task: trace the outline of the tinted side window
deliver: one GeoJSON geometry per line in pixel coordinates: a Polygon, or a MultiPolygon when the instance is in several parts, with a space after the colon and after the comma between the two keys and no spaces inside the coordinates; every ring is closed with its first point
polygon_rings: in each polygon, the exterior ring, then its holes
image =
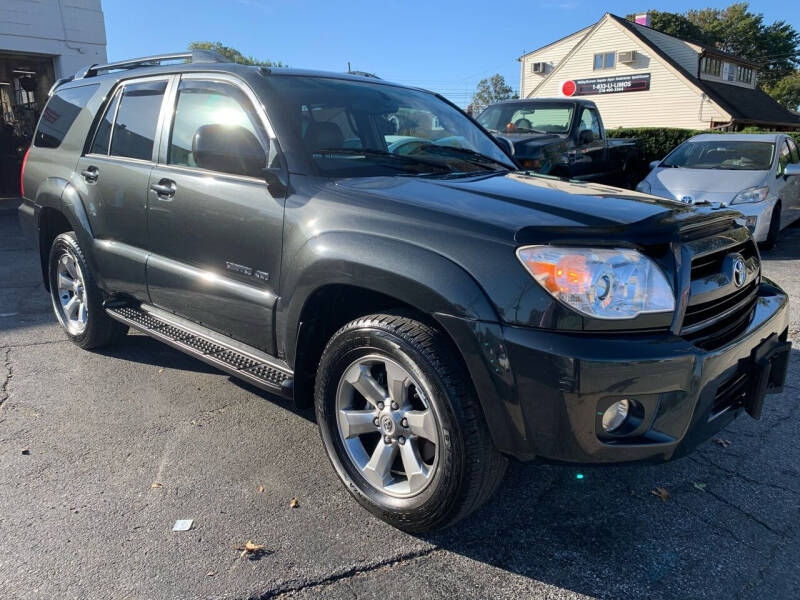
{"type": "Polygon", "coordinates": [[[121,94],[121,90],[117,90],[112,100],[109,104],[103,118],[98,125],[90,151],[91,153],[104,154],[108,153],[112,123],[115,115],[121,94]]]}
{"type": "Polygon", "coordinates": [[[592,109],[584,108],[582,113],[580,126],[580,130],[590,130],[594,134],[595,138],[600,138],[600,131],[599,120],[596,112],[592,109]]]}
{"type": "Polygon", "coordinates": [[[151,160],[158,117],[167,81],[155,81],[129,84],[124,87],[112,134],[110,155],[146,160],[151,160]]]}
{"type": "Polygon", "coordinates": [[[786,141],[780,146],[779,162],[778,169],[778,174],[783,174],[786,165],[791,162],[791,153],[788,145],[786,141]]]}
{"type": "Polygon", "coordinates": [[[215,81],[183,80],[179,88],[168,153],[168,164],[192,167],[199,167],[239,175],[258,175],[265,165],[265,161],[255,168],[247,163],[247,157],[238,160],[237,155],[250,148],[254,156],[258,157],[263,150],[267,137],[261,127],[259,118],[245,94],[235,85],[215,81]],[[199,143],[203,143],[203,135],[207,144],[209,139],[227,138],[229,143],[223,144],[213,141],[215,158],[202,164],[197,155],[199,143]]]}
{"type": "Polygon", "coordinates": [[[98,84],[90,85],[66,89],[57,91],[47,103],[42,113],[34,139],[34,145],[38,147],[57,148],[61,143],[80,112],[86,105],[97,89],[98,84]]]}
{"type": "Polygon", "coordinates": [[[787,138],[787,142],[789,146],[791,154],[791,162],[796,163],[800,162],[800,156],[798,156],[798,149],[795,143],[791,138],[787,138]]]}

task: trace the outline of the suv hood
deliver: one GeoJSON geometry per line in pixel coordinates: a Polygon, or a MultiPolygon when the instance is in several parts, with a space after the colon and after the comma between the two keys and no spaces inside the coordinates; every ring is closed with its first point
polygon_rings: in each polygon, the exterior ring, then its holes
{"type": "Polygon", "coordinates": [[[695,229],[711,222],[732,221],[737,213],[712,209],[706,206],[694,207],[644,194],[603,185],[570,181],[518,172],[459,179],[445,179],[398,177],[382,177],[339,180],[335,185],[349,196],[365,194],[387,201],[376,205],[389,219],[414,217],[422,227],[457,227],[460,232],[472,231],[481,236],[494,235],[505,237],[508,243],[531,243],[533,239],[575,238],[616,239],[647,245],[675,238],[689,229],[695,229]]]}

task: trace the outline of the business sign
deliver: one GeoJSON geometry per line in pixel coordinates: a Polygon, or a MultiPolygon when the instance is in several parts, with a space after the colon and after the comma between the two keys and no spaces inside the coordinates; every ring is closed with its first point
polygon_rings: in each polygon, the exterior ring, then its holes
{"type": "Polygon", "coordinates": [[[564,81],[561,86],[561,93],[565,96],[582,96],[639,91],[647,91],[650,87],[651,73],[644,74],[611,76],[581,79],[564,81]]]}

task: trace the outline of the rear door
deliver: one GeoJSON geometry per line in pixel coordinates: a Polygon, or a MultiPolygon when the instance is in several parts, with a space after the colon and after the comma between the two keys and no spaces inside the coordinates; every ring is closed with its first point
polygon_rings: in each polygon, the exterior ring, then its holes
{"type": "Polygon", "coordinates": [[[275,353],[272,319],[281,259],[284,199],[270,194],[262,170],[274,155],[271,130],[258,100],[244,82],[227,74],[183,74],[171,100],[172,124],[164,127],[158,164],[151,171],[148,195],[148,216],[151,255],[147,265],[148,287],[151,300],[155,305],[270,353],[275,353]],[[248,153],[261,156],[257,164],[242,158],[248,153]]]}
{"type": "Polygon", "coordinates": [[[95,240],[95,253],[101,277],[106,288],[111,291],[127,293],[141,300],[147,300],[145,273],[148,240],[147,221],[147,194],[149,177],[156,157],[159,127],[165,94],[171,79],[167,76],[126,80],[114,89],[101,117],[97,123],[86,153],[79,160],[74,182],[83,197],[95,240]]]}

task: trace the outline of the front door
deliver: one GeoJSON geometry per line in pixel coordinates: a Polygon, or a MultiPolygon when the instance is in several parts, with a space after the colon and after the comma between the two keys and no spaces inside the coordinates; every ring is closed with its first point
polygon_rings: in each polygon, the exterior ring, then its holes
{"type": "Polygon", "coordinates": [[[109,291],[129,294],[140,300],[147,300],[145,269],[148,239],[147,224],[147,191],[150,172],[154,165],[158,124],[169,77],[126,80],[114,92],[105,109],[103,117],[98,123],[86,154],[80,158],[75,172],[73,185],[82,196],[95,242],[95,255],[104,286],[109,291]]]}
{"type": "Polygon", "coordinates": [[[265,118],[251,91],[235,78],[224,75],[187,74],[182,76],[175,93],[173,121],[164,128],[158,163],[151,172],[148,196],[148,218],[151,255],[147,264],[148,288],[151,300],[155,305],[270,353],[275,353],[272,319],[281,259],[284,198],[271,196],[263,175],[271,147],[265,118]]]}
{"type": "Polygon", "coordinates": [[[578,120],[576,147],[573,158],[570,176],[581,180],[594,180],[602,178],[607,168],[606,153],[606,146],[601,129],[599,118],[595,109],[587,107],[582,107],[579,122],[578,120]],[[591,132],[591,141],[582,139],[587,135],[583,132],[591,132]]]}

